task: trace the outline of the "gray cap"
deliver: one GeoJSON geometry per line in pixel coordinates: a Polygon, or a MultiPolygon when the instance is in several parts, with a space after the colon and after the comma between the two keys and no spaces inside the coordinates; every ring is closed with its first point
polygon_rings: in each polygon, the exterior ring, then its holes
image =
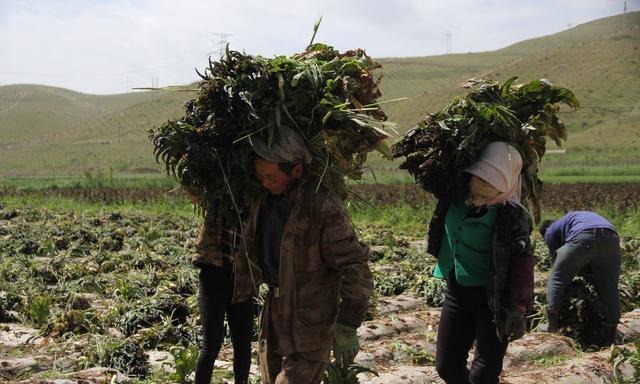
{"type": "Polygon", "coordinates": [[[269,145],[264,137],[255,134],[248,137],[250,144],[257,155],[266,160],[278,163],[285,163],[294,164],[303,163],[307,164],[311,162],[312,158],[311,154],[307,148],[303,137],[292,128],[282,125],[279,129],[274,142],[269,145]]]}

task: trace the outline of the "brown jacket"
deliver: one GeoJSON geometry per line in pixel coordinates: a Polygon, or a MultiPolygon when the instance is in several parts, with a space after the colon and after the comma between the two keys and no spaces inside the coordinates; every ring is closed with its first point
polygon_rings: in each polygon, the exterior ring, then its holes
{"type": "Polygon", "coordinates": [[[195,246],[195,251],[191,258],[192,264],[198,267],[208,266],[219,267],[223,267],[225,258],[229,265],[232,263],[239,245],[242,239],[239,232],[236,229],[223,227],[219,219],[217,220],[210,214],[206,214],[198,237],[195,246]]]}
{"type": "MultiPolygon", "coordinates": [[[[294,353],[330,348],[337,322],[355,327],[361,324],[368,306],[368,300],[373,287],[372,275],[368,265],[368,248],[359,242],[342,202],[336,194],[322,187],[316,193],[316,182],[303,180],[289,194],[291,209],[283,233],[280,251],[279,280],[279,297],[271,302],[271,319],[274,330],[278,335],[280,353],[284,355],[294,353]]],[[[235,278],[234,302],[243,301],[255,293],[255,289],[261,279],[257,259],[252,246],[262,198],[253,205],[245,231],[248,248],[245,254],[243,246],[234,262],[235,278]]]]}

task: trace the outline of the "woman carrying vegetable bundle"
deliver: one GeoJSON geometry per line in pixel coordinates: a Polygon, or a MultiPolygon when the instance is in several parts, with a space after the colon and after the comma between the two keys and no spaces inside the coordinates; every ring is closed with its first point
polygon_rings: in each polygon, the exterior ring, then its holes
{"type": "Polygon", "coordinates": [[[522,157],[516,148],[504,142],[491,142],[482,152],[480,159],[464,170],[468,180],[468,195],[449,198],[440,198],[429,227],[428,251],[438,259],[434,275],[447,281],[447,289],[439,323],[436,356],[436,368],[439,375],[448,383],[497,383],[508,342],[522,337],[526,331],[525,313],[533,307],[533,276],[534,258],[529,236],[532,229],[532,220],[527,210],[520,203],[520,175],[522,168],[522,157]],[[475,340],[475,354],[470,369],[467,368],[467,356],[475,340]]]}
{"type": "MultiPolygon", "coordinates": [[[[212,213],[206,215],[196,243],[196,250],[192,258],[192,263],[199,268],[199,304],[202,335],[203,339],[195,369],[195,384],[210,384],[214,366],[225,337],[224,319],[226,315],[233,347],[233,362],[234,382],[238,384],[248,383],[251,360],[251,344],[253,333],[253,303],[251,297],[240,302],[232,303],[235,279],[233,269],[233,265],[237,256],[237,250],[241,244],[241,231],[230,226],[222,226],[219,219],[212,213]]],[[[198,197],[187,188],[183,186],[194,202],[198,203],[198,197]]]]}

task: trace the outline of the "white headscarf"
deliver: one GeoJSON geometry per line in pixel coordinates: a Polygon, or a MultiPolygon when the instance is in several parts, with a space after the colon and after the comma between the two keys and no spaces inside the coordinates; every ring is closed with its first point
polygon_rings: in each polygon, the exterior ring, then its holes
{"type": "Polygon", "coordinates": [[[515,203],[520,203],[521,184],[520,175],[522,168],[522,157],[516,148],[505,142],[491,142],[483,151],[479,160],[463,171],[478,177],[491,185],[501,193],[496,197],[486,202],[486,205],[493,205],[508,201],[515,203]]]}

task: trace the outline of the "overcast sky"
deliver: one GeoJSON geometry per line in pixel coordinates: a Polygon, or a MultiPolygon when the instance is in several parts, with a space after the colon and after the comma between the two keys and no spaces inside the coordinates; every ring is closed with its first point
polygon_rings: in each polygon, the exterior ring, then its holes
{"type": "MultiPolygon", "coordinates": [[[[29,83],[57,86],[87,93],[102,94],[125,93],[132,87],[178,85],[197,80],[194,68],[202,69],[206,66],[208,56],[219,57],[220,42],[226,40],[232,49],[265,56],[288,55],[301,51],[310,41],[314,22],[324,17],[315,41],[330,44],[340,50],[363,48],[373,57],[397,57],[438,55],[448,53],[495,50],[526,39],[552,34],[591,20],[623,13],[624,0],[293,0],[0,0],[0,85],[29,83]]],[[[628,11],[640,10],[640,0],[628,0],[628,11]]]]}

